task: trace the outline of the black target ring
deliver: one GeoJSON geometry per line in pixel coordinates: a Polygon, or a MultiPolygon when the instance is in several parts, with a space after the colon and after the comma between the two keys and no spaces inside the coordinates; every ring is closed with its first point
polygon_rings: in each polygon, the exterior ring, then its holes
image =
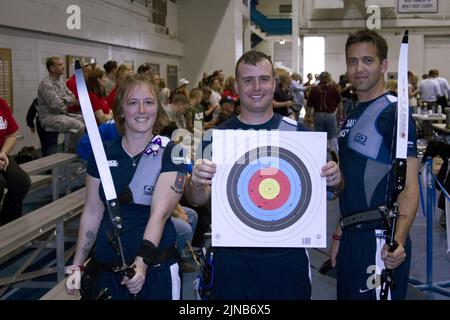
{"type": "MultiPolygon", "coordinates": [[[[277,231],[286,229],[296,223],[303,215],[306,211],[311,200],[312,190],[311,178],[305,165],[300,158],[290,151],[281,147],[276,147],[273,152],[270,146],[253,149],[247,152],[234,164],[230,170],[227,181],[227,195],[229,204],[233,212],[240,221],[251,228],[261,231],[277,231]],[[296,203],[290,203],[282,218],[267,221],[257,218],[248,212],[242,204],[238,192],[238,183],[244,170],[256,160],[261,157],[276,157],[285,161],[293,168],[301,184],[301,192],[300,197],[296,203]]],[[[290,188],[291,192],[298,190],[299,186],[290,188]]]]}

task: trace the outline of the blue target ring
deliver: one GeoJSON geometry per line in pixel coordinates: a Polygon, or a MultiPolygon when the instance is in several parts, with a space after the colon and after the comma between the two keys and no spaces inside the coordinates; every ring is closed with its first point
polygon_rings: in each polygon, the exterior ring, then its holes
{"type": "Polygon", "coordinates": [[[242,171],[237,183],[237,195],[243,209],[250,215],[259,220],[267,221],[278,220],[284,218],[287,212],[291,211],[293,205],[299,202],[302,194],[301,181],[293,166],[284,160],[277,158],[275,159],[267,157],[263,157],[256,160],[246,166],[242,171]],[[287,177],[288,177],[291,188],[291,192],[286,202],[279,208],[275,210],[265,210],[256,206],[254,202],[251,199],[247,189],[248,187],[248,183],[253,175],[259,170],[264,168],[276,168],[284,172],[287,177]]]}
{"type": "Polygon", "coordinates": [[[230,170],[227,182],[227,194],[230,206],[237,217],[246,225],[256,230],[265,231],[275,231],[282,230],[292,225],[302,217],[308,207],[311,198],[312,188],[311,178],[303,161],[297,156],[288,150],[281,147],[276,148],[276,152],[272,152],[272,148],[269,146],[253,149],[246,153],[234,164],[230,170]],[[282,171],[289,181],[289,187],[290,193],[288,199],[280,208],[273,210],[265,210],[260,208],[252,201],[248,190],[249,182],[252,176],[260,170],[265,168],[277,168],[282,171]]]}

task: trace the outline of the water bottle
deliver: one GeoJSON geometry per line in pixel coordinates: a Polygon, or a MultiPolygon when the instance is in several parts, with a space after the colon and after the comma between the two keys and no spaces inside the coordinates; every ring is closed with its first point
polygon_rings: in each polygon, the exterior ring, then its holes
{"type": "Polygon", "coordinates": [[[437,105],[437,112],[438,114],[442,114],[442,109],[441,105],[437,105]]]}

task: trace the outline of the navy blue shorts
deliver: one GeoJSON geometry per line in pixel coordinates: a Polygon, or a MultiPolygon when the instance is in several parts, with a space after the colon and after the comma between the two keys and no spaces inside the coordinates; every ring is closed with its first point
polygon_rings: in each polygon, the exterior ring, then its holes
{"type": "MultiPolygon", "coordinates": [[[[380,277],[375,274],[380,274],[384,266],[379,253],[385,242],[385,240],[376,236],[376,230],[361,230],[350,228],[343,231],[337,258],[337,296],[338,300],[374,300],[379,298],[380,277]],[[378,255],[378,265],[376,261],[378,255]]],[[[408,236],[405,246],[406,258],[404,262],[394,270],[393,275],[395,283],[395,287],[391,292],[391,300],[405,300],[408,283],[411,258],[411,242],[408,236]]]]}
{"type": "Polygon", "coordinates": [[[214,256],[214,282],[211,294],[211,299],[222,300],[290,300],[294,299],[311,300],[311,288],[309,259],[304,249],[281,248],[277,249],[257,248],[216,248],[214,256]]]}

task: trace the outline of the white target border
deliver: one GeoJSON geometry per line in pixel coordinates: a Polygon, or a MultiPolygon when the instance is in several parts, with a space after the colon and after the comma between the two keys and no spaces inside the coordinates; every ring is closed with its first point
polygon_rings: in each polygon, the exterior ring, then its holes
{"type": "Polygon", "coordinates": [[[212,246],[235,247],[313,247],[322,248],[326,247],[326,178],[320,176],[321,168],[326,162],[326,156],[327,140],[326,133],[316,132],[233,130],[213,130],[212,161],[217,164],[216,172],[212,181],[212,246]],[[260,231],[246,225],[234,214],[229,204],[227,194],[227,182],[230,171],[236,161],[249,151],[258,148],[263,148],[269,145],[286,149],[299,157],[306,167],[311,179],[311,196],[309,205],[301,218],[291,226],[279,231],[260,231]]]}

